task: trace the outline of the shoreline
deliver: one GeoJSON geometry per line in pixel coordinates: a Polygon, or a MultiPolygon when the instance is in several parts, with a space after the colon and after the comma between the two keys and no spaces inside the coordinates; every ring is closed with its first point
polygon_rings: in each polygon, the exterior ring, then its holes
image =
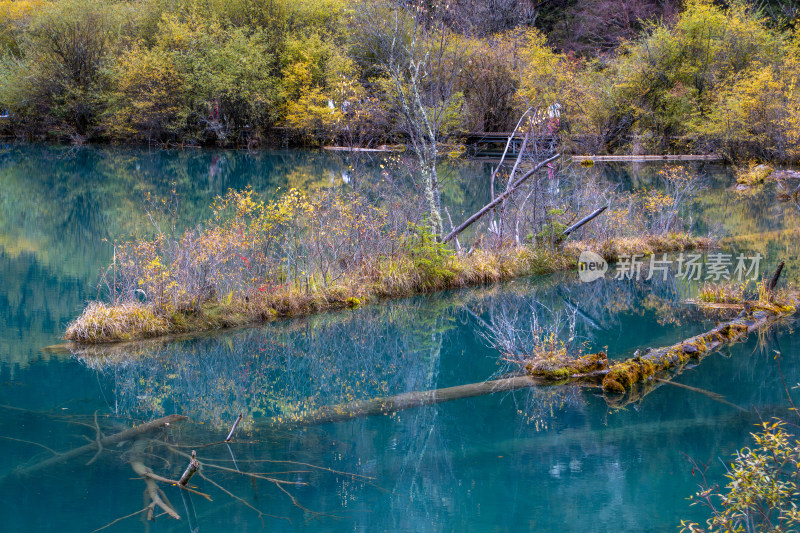
{"type": "MultiPolygon", "coordinates": [[[[167,151],[178,150],[196,150],[250,152],[294,150],[311,150],[323,152],[344,153],[398,154],[409,151],[404,145],[388,144],[380,145],[376,148],[327,145],[311,146],[313,145],[294,144],[287,146],[283,143],[263,143],[254,148],[243,146],[184,143],[151,144],[131,142],[89,141],[79,143],[49,139],[40,139],[26,140],[14,135],[0,135],[0,139],[13,145],[48,145],[59,146],[133,148],[152,149],[167,151]]],[[[730,160],[720,154],[664,154],[652,153],[635,155],[625,154],[565,154],[564,158],[578,163],[589,161],[596,163],[607,162],[633,162],[682,161],[708,161],[723,164],[731,164],[730,160]]],[[[501,153],[495,155],[482,157],[467,155],[460,159],[470,161],[498,161],[501,153]]],[[[442,159],[449,159],[448,154],[443,153],[438,156],[442,159]]]]}

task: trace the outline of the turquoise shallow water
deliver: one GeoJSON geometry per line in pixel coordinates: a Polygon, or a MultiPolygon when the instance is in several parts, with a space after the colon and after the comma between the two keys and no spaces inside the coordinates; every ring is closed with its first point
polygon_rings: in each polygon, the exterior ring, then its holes
{"type": "MultiPolygon", "coordinates": [[[[108,239],[146,229],[140,198],[145,190],[163,193],[175,185],[184,202],[184,224],[202,218],[212,195],[249,184],[262,191],[301,184],[295,175],[339,177],[355,163],[321,153],[181,153],[13,146],[0,151],[0,459],[0,516],[4,531],[92,531],[143,508],[144,483],[130,470],[131,442],[109,447],[90,464],[91,453],[21,478],[8,473],[96,438],[95,417],[106,435],[164,414],[183,413],[191,419],[140,444],[143,461],[158,474],[178,478],[187,462],[178,452],[197,449],[207,479],[195,477],[192,483],[214,501],[163,487],[182,521],[160,516],[146,525],[138,515],[117,522],[103,531],[502,531],[675,531],[681,518],[700,520],[705,514],[686,500],[698,484],[684,455],[711,462],[710,480],[721,483],[724,470],[720,462],[745,444],[759,417],[789,414],[780,372],[790,386],[800,381],[800,343],[789,321],[762,338],[730,346],[677,377],[677,382],[723,395],[729,404],[670,385],[661,386],[638,403],[614,410],[596,391],[565,388],[519,390],[405,410],[388,415],[303,427],[269,424],[277,418],[290,421],[320,407],[388,395],[479,382],[514,370],[488,339],[524,340],[533,312],[546,324],[575,315],[575,339],[623,358],[639,347],[666,345],[712,326],[681,302],[696,288],[679,281],[660,283],[604,281],[581,285],[575,273],[520,280],[495,286],[411,298],[358,309],[169,342],[68,355],[45,352],[94,292],[97,272],[109,258],[108,239]],[[238,412],[246,415],[234,443],[203,446],[221,440],[238,412]],[[297,503],[270,481],[239,475],[237,468],[298,484],[284,486],[297,503]],[[783,353],[779,369],[774,350],[783,353]]],[[[734,197],[727,189],[731,176],[722,168],[704,167],[709,187],[696,201],[695,227],[737,237],[736,250],[763,251],[769,266],[784,258],[790,270],[798,264],[795,240],[778,231],[796,223],[795,205],[774,203],[772,188],[750,197],[734,197]]],[[[485,165],[454,167],[448,202],[456,209],[468,210],[485,199],[485,165]]],[[[596,168],[627,189],[650,184],[654,166],[596,168]]]]}

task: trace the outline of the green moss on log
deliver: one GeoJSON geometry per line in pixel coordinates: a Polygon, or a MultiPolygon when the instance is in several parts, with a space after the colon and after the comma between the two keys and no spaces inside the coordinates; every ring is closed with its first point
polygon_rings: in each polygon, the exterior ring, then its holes
{"type": "Polygon", "coordinates": [[[593,372],[605,369],[608,365],[607,352],[601,351],[596,353],[587,355],[576,359],[558,360],[536,360],[528,363],[525,368],[528,373],[533,376],[553,381],[558,381],[573,378],[593,372]]]}

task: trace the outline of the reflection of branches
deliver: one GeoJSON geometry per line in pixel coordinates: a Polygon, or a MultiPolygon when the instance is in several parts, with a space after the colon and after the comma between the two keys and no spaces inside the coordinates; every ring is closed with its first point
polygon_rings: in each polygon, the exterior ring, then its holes
{"type": "Polygon", "coordinates": [[[382,307],[371,307],[352,312],[320,316],[301,321],[277,323],[228,335],[160,345],[143,344],[133,350],[96,349],[93,355],[75,354],[86,364],[114,377],[116,402],[121,413],[156,414],[175,404],[189,415],[221,429],[242,412],[249,414],[242,423],[245,428],[258,416],[284,417],[288,422],[322,406],[393,394],[404,391],[430,389],[439,359],[430,355],[440,345],[442,334],[452,326],[449,314],[437,308],[425,308],[419,303],[403,302],[382,307]]]}
{"type": "Polygon", "coordinates": [[[527,424],[533,425],[536,431],[547,431],[550,427],[550,422],[554,417],[555,412],[567,410],[579,410],[584,404],[581,388],[576,386],[555,386],[553,387],[533,387],[528,390],[523,405],[517,405],[517,412],[527,424]]]}
{"type": "Polygon", "coordinates": [[[570,347],[575,339],[576,314],[573,307],[554,312],[537,300],[534,293],[528,301],[527,313],[521,313],[519,309],[527,309],[515,302],[502,302],[490,308],[490,318],[486,329],[480,331],[480,335],[492,346],[499,350],[512,361],[519,362],[547,344],[549,339],[558,338],[566,329],[569,339],[564,343],[570,347]],[[549,320],[542,321],[539,317],[545,313],[549,315],[549,320]]]}

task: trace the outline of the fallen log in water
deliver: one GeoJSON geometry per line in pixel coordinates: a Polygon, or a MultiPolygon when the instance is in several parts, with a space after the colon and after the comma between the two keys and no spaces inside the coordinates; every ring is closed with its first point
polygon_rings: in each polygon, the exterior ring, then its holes
{"type": "Polygon", "coordinates": [[[377,398],[324,407],[295,418],[283,417],[275,417],[257,420],[256,426],[269,427],[306,426],[345,421],[351,419],[376,415],[383,415],[398,411],[421,406],[471,397],[547,384],[546,381],[531,376],[524,375],[483,382],[432,390],[407,392],[393,396],[377,398]]]}
{"type": "Polygon", "coordinates": [[[680,368],[693,359],[699,360],[723,344],[741,341],[750,333],[768,326],[778,320],[795,313],[799,296],[796,292],[782,294],[783,303],[775,303],[775,289],[784,267],[785,262],[781,261],[766,288],[766,299],[757,301],[742,303],[742,310],[738,317],[728,322],[719,325],[710,331],[696,336],[679,343],[666,347],[611,365],[603,375],[602,383],[604,391],[623,395],[630,390],[633,385],[647,381],[652,381],[657,373],[680,368]]]}
{"type": "Polygon", "coordinates": [[[10,472],[7,476],[19,476],[28,475],[38,471],[52,467],[59,463],[81,456],[97,449],[101,446],[107,448],[114,444],[136,438],[163,427],[188,419],[188,417],[181,415],[174,414],[157,419],[123,431],[119,433],[103,438],[86,445],[59,454],[27,467],[20,467],[10,472]]]}
{"type": "Polygon", "coordinates": [[[401,410],[459,399],[536,386],[551,386],[569,384],[581,386],[602,386],[609,404],[618,407],[639,399],[664,382],[658,380],[658,375],[678,371],[691,360],[699,360],[724,344],[743,340],[749,333],[771,324],[795,312],[796,297],[792,296],[790,304],[766,304],[752,303],[749,313],[742,312],[740,316],[709,331],[673,345],[648,352],[623,361],[609,363],[605,353],[591,354],[578,359],[547,367],[539,364],[526,365],[527,375],[426,391],[418,391],[324,407],[297,417],[273,417],[256,421],[256,426],[269,428],[317,425],[376,415],[384,415],[401,410]]]}

